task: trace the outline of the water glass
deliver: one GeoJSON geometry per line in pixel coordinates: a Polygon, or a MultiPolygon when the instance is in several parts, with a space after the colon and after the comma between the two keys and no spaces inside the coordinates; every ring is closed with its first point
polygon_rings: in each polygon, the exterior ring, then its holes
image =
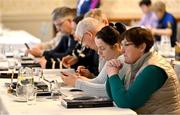
{"type": "Polygon", "coordinates": [[[37,87],[31,86],[29,86],[27,90],[27,104],[30,105],[35,105],[36,103],[37,91],[37,87]]]}
{"type": "Polygon", "coordinates": [[[60,92],[60,88],[61,88],[60,84],[56,79],[55,81],[50,83],[51,97],[51,98],[55,100],[58,99],[59,99],[59,95],[62,94],[60,92]]]}
{"type": "Polygon", "coordinates": [[[171,51],[171,47],[170,38],[167,36],[161,36],[161,41],[160,46],[161,44],[161,49],[162,55],[166,57],[171,56],[169,55],[171,51]]]}
{"type": "Polygon", "coordinates": [[[23,67],[19,69],[18,74],[16,89],[16,94],[18,98],[24,101],[27,101],[27,95],[28,93],[27,94],[28,90],[30,92],[32,92],[32,87],[34,87],[34,81],[33,72],[31,68],[25,67],[24,69],[23,67]]]}
{"type": "Polygon", "coordinates": [[[6,59],[5,52],[5,47],[4,49],[5,45],[4,44],[0,44],[0,59],[2,60],[6,59]]]}
{"type": "Polygon", "coordinates": [[[43,76],[43,72],[41,68],[39,67],[34,67],[36,68],[32,68],[33,72],[33,74],[34,78],[38,78],[38,81],[42,81],[41,80],[43,76]]]}
{"type": "Polygon", "coordinates": [[[15,71],[16,67],[16,61],[14,60],[9,60],[8,63],[8,67],[9,71],[11,71],[12,72],[11,77],[11,86],[13,83],[14,71],[15,71]]]}

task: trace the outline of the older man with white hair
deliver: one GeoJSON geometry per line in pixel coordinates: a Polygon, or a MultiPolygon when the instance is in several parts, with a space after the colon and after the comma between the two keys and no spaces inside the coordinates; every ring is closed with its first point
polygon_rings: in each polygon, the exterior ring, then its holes
{"type": "MultiPolygon", "coordinates": [[[[85,77],[74,75],[67,73],[66,72],[67,76],[62,76],[62,78],[65,84],[70,85],[82,90],[91,95],[102,96],[107,96],[103,82],[105,83],[105,78],[101,76],[106,76],[103,74],[99,74],[96,78],[92,79],[86,79],[85,77]]],[[[79,22],[77,26],[76,31],[75,33],[76,37],[81,38],[78,40],[81,40],[83,45],[85,45],[85,46],[95,50],[96,51],[97,51],[97,47],[95,43],[95,36],[98,31],[106,25],[97,20],[93,18],[88,17],[79,22]]],[[[98,58],[95,56],[98,61],[99,55],[98,58]]],[[[90,61],[92,61],[91,59],[90,61]]],[[[101,61],[100,59],[99,61],[101,61]]],[[[81,70],[82,72],[82,69],[81,70]]]]}
{"type": "Polygon", "coordinates": [[[94,41],[96,33],[103,27],[105,26],[97,20],[93,18],[89,18],[91,17],[87,18],[83,19],[85,20],[80,21],[78,25],[77,26],[76,32],[75,33],[76,37],[81,38],[82,44],[87,47],[88,47],[97,51],[97,46],[95,45],[95,41],[94,41]]]}
{"type": "MultiPolygon", "coordinates": [[[[88,12],[84,15],[84,18],[86,18],[90,17],[96,19],[101,23],[102,23],[102,27],[103,26],[109,25],[107,17],[103,11],[101,9],[97,8],[95,9],[93,9],[88,12]]],[[[70,66],[75,64],[80,61],[78,58],[78,57],[70,55],[63,57],[62,62],[65,67],[70,67],[70,66]]],[[[101,64],[100,62],[99,65],[98,70],[101,71],[105,63],[105,59],[103,62],[102,60],[104,59],[99,59],[101,60],[101,64]]],[[[84,68],[83,66],[79,66],[78,71],[80,71],[84,69],[84,68]]],[[[78,40],[81,42],[81,39],[78,40]]],[[[80,29],[79,32],[80,33],[81,33],[80,29]]],[[[76,37],[77,39],[79,38],[77,37],[76,37]]],[[[83,74],[82,71],[81,74],[83,74]]]]}

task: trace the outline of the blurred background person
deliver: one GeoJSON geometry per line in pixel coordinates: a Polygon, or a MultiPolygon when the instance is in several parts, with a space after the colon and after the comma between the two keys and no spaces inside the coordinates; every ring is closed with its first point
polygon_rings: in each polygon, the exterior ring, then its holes
{"type": "Polygon", "coordinates": [[[141,17],[139,24],[139,26],[141,26],[149,28],[156,28],[157,26],[157,21],[158,21],[157,17],[152,10],[151,4],[151,0],[141,0],[139,3],[139,5],[144,15],[141,17]]]}
{"type": "MultiPolygon", "coordinates": [[[[82,44],[78,43],[78,39],[74,37],[74,34],[73,37],[76,42],[77,41],[74,48],[73,47],[72,51],[67,54],[68,57],[70,54],[77,56],[80,54],[76,51],[81,49],[81,45],[82,44]]],[[[71,25],[72,27],[72,32],[73,34],[76,28],[77,23],[81,20],[83,19],[83,15],[79,16],[74,17],[74,18],[71,25]]],[[[53,57],[55,62],[54,61],[55,65],[55,68],[61,68],[61,69],[65,66],[63,66],[61,64],[61,60],[59,59],[66,57],[66,55],[62,56],[64,57],[57,57],[59,56],[53,57]],[[59,66],[61,65],[62,66],[62,67],[59,66]]],[[[48,61],[46,64],[46,67],[51,68],[53,63],[52,61],[48,61]]],[[[72,66],[71,67],[71,68],[77,68],[76,65],[77,67],[79,63],[76,64],[72,66]]],[[[86,51],[87,53],[87,49],[84,49],[82,53],[86,51]]],[[[70,66],[68,67],[69,68],[70,68],[70,66]]],[[[57,53],[58,55],[58,52],[57,53]]]]}
{"type": "Polygon", "coordinates": [[[54,21],[55,27],[56,25],[57,30],[64,34],[65,34],[61,39],[57,46],[53,49],[48,51],[44,51],[43,53],[43,57],[39,60],[41,61],[39,62],[42,68],[51,68],[53,67],[48,67],[48,64],[46,65],[47,60],[49,62],[53,61],[51,60],[56,60],[58,57],[61,60],[63,56],[65,56],[72,52],[73,48],[74,49],[77,42],[75,40],[73,36],[73,30],[72,21],[76,14],[76,13],[73,9],[66,7],[58,7],[60,8],[56,8],[53,12],[53,20],[55,20],[57,21],[54,21]]]}
{"type": "Polygon", "coordinates": [[[85,14],[84,17],[85,18],[89,17],[94,18],[101,22],[101,23],[105,25],[109,25],[109,23],[108,19],[106,15],[101,9],[97,8],[93,9],[92,9],[85,14]]]}
{"type": "Polygon", "coordinates": [[[77,3],[77,16],[82,15],[84,15],[86,13],[90,10],[95,8],[99,8],[101,3],[101,0],[78,0],[77,3]]]}
{"type": "Polygon", "coordinates": [[[166,7],[164,2],[160,1],[158,1],[153,4],[153,9],[155,13],[158,18],[158,23],[157,28],[152,28],[151,30],[154,35],[156,35],[156,41],[160,41],[161,40],[161,36],[163,36],[164,35],[169,37],[170,38],[171,46],[172,47],[174,47],[175,46],[177,32],[177,25],[176,20],[172,14],[166,11],[166,7]]]}
{"type": "MultiPolygon", "coordinates": [[[[57,18],[57,10],[59,10],[58,8],[56,9],[54,9],[52,13],[51,12],[52,18],[53,26],[55,30],[54,31],[55,37],[53,38],[49,41],[39,44],[36,45],[29,49],[31,50],[28,50],[28,54],[29,53],[36,57],[41,57],[43,56],[43,52],[46,51],[54,49],[58,44],[63,36],[65,35],[64,33],[60,32],[60,30],[57,24],[55,23],[57,23],[59,18],[57,18]]],[[[72,11],[75,12],[75,11],[76,10],[72,11]]]]}

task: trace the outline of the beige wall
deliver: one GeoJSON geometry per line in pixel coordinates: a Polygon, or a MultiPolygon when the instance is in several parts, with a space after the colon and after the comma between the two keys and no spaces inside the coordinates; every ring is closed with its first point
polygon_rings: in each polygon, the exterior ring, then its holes
{"type": "Polygon", "coordinates": [[[52,38],[52,27],[51,16],[50,16],[53,9],[60,6],[64,6],[75,7],[75,4],[72,2],[70,2],[75,0],[1,0],[0,0],[1,4],[2,8],[1,6],[0,12],[2,9],[2,22],[5,27],[14,30],[18,30],[22,29],[27,31],[39,38],[40,38],[44,41],[48,39],[52,38]]]}
{"type": "Polygon", "coordinates": [[[0,24],[2,21],[2,1],[0,0],[0,24]]]}
{"type": "MultiPolygon", "coordinates": [[[[60,6],[64,6],[75,7],[76,5],[77,0],[0,0],[0,13],[2,10],[2,22],[5,27],[16,30],[19,29],[23,29],[44,40],[51,38],[52,34],[52,26],[51,19],[50,15],[53,9],[60,6]]],[[[139,18],[142,14],[139,8],[138,4],[139,0],[102,0],[102,2],[101,9],[106,13],[109,18],[120,18],[124,19],[129,18],[139,18]]],[[[180,17],[180,10],[177,9],[180,5],[180,0],[162,0],[165,1],[168,8],[168,11],[172,12],[174,15],[180,17]]],[[[153,2],[157,0],[152,0],[153,2]]]]}

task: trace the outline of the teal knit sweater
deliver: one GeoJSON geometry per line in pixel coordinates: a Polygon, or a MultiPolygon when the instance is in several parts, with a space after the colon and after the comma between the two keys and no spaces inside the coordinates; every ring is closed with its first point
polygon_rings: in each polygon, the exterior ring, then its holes
{"type": "Polygon", "coordinates": [[[123,108],[127,108],[136,109],[142,107],[149,99],[153,93],[162,87],[168,77],[164,70],[162,68],[152,65],[150,65],[143,69],[143,70],[136,78],[134,82],[129,86],[128,90],[125,89],[124,83],[124,79],[122,79],[122,81],[118,75],[119,74],[113,75],[110,77],[108,77],[106,84],[106,88],[108,96],[115,102],[117,106],[123,108]]]}

